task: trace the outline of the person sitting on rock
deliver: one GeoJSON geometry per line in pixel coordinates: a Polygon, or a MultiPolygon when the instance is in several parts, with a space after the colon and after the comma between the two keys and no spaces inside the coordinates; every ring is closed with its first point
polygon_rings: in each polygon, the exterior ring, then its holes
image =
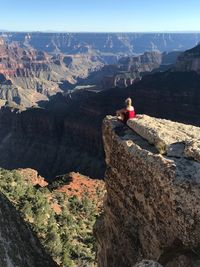
{"type": "Polygon", "coordinates": [[[125,101],[125,108],[124,108],[120,110],[116,111],[116,114],[119,120],[123,121],[125,123],[130,119],[134,118],[135,116],[135,111],[133,105],[132,107],[132,102],[131,98],[127,98],[125,101]]]}

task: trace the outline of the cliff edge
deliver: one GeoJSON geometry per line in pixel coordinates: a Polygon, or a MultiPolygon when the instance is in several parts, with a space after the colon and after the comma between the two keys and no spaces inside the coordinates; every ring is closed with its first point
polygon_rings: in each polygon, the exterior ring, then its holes
{"type": "Polygon", "coordinates": [[[104,212],[96,224],[94,230],[98,243],[98,267],[161,266],[169,267],[200,266],[200,140],[200,128],[166,120],[154,118],[144,115],[143,118],[130,120],[128,123],[129,127],[124,125],[114,117],[108,116],[103,121],[103,137],[107,168],[105,179],[107,192],[104,203],[104,212]]]}

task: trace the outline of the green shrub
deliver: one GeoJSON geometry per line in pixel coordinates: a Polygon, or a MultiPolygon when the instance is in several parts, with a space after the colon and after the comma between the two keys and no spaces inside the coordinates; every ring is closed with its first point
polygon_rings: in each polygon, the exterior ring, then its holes
{"type": "Polygon", "coordinates": [[[95,219],[98,214],[96,206],[97,204],[89,198],[86,191],[82,200],[76,196],[69,197],[64,193],[53,191],[52,187],[56,188],[61,183],[65,183],[68,178],[68,175],[64,176],[61,182],[57,181],[49,190],[47,187],[38,189],[20,175],[18,171],[8,171],[0,168],[0,191],[8,197],[8,198],[20,212],[25,221],[27,221],[35,232],[46,250],[60,266],[64,267],[85,266],[95,266],[95,241],[92,234],[92,230],[95,219]],[[61,214],[56,214],[52,206],[56,202],[61,208],[61,214]]]}

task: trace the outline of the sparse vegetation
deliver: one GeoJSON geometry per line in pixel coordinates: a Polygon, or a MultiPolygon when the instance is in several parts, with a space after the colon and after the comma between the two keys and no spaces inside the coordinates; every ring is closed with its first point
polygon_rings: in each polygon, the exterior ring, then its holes
{"type": "Polygon", "coordinates": [[[8,171],[0,168],[0,191],[8,197],[8,198],[20,212],[25,221],[27,222],[36,233],[46,250],[60,266],[64,267],[83,266],[96,266],[95,259],[95,241],[92,232],[93,225],[98,215],[98,208],[100,199],[97,192],[97,198],[93,199],[89,198],[86,191],[82,199],[75,196],[70,197],[63,193],[55,191],[46,187],[40,188],[38,189],[20,175],[18,171],[8,171]],[[59,209],[58,211],[54,207],[55,203],[59,209]]]}

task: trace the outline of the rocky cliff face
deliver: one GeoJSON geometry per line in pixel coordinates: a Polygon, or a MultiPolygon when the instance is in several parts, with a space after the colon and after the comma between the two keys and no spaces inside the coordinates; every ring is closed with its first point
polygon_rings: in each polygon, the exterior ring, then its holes
{"type": "Polygon", "coordinates": [[[0,259],[0,266],[7,267],[14,267],[18,266],[23,267],[31,267],[35,266],[40,267],[47,266],[54,267],[59,266],[48,256],[47,256],[39,241],[27,224],[23,220],[20,216],[19,213],[12,205],[4,195],[0,193],[0,252],[1,250],[0,259]]]}
{"type": "Polygon", "coordinates": [[[162,54],[154,51],[155,52],[146,52],[143,54],[139,56],[135,57],[127,57],[121,58],[119,61],[120,66],[121,64],[121,70],[133,72],[135,71],[142,72],[150,72],[154,69],[159,67],[162,62],[162,54]]]}
{"type": "Polygon", "coordinates": [[[189,50],[188,50],[180,55],[177,62],[175,66],[175,70],[180,71],[194,71],[200,74],[200,44],[195,47],[189,50]]]}
{"type": "Polygon", "coordinates": [[[163,71],[171,68],[176,61],[177,57],[180,53],[180,52],[161,53],[157,51],[152,51],[150,52],[145,52],[144,54],[137,56],[133,56],[123,57],[118,61],[116,65],[113,66],[113,71],[111,71],[112,66],[106,66],[97,72],[100,74],[98,78],[101,79],[102,87],[103,89],[108,88],[116,87],[123,88],[133,85],[137,82],[141,80],[143,76],[149,74],[147,73],[154,72],[163,71]],[[109,71],[106,74],[105,70],[109,67],[109,71]],[[101,75],[104,71],[104,76],[102,79],[101,75]]]}
{"type": "Polygon", "coordinates": [[[199,125],[200,121],[199,120],[200,109],[199,108],[199,96],[200,75],[194,72],[174,72],[169,71],[162,73],[157,73],[150,75],[146,76],[129,91],[129,95],[133,98],[136,106],[139,112],[148,114],[156,117],[160,117],[186,123],[199,125]]]}
{"type": "MultiPolygon", "coordinates": [[[[167,267],[188,267],[199,266],[200,262],[199,251],[200,235],[200,207],[199,203],[200,183],[200,128],[146,116],[142,118],[130,120],[127,127],[123,125],[114,117],[108,116],[103,122],[103,136],[107,167],[105,179],[107,193],[104,204],[104,213],[95,225],[95,232],[98,242],[98,266],[103,267],[127,267],[132,266],[143,259],[154,260],[167,267]]],[[[161,265],[145,260],[135,266],[159,266],[161,265]]]]}
{"type": "MultiPolygon", "coordinates": [[[[0,150],[1,155],[0,162],[0,166],[7,169],[24,168],[30,167],[35,169],[47,179],[52,179],[57,175],[72,171],[78,171],[84,174],[89,174],[93,177],[103,177],[104,167],[103,156],[101,142],[101,133],[99,127],[90,126],[90,121],[94,118],[89,115],[86,119],[90,120],[84,123],[86,118],[80,116],[75,121],[69,109],[69,114],[65,113],[64,107],[59,113],[51,110],[33,108],[22,112],[16,109],[12,109],[8,107],[3,107],[0,112],[0,139],[1,137],[0,150]]],[[[61,107],[62,102],[57,105],[61,107]]],[[[73,114],[76,116],[76,110],[73,114]]]]}
{"type": "MultiPolygon", "coordinates": [[[[119,87],[122,88],[127,87],[131,85],[142,78],[142,74],[147,73],[159,68],[162,64],[163,59],[167,57],[167,54],[162,54],[155,51],[145,52],[144,54],[136,56],[130,56],[122,57],[114,64],[106,65],[99,70],[90,74],[84,83],[96,85],[97,89],[103,89],[103,90],[115,87],[119,87]]],[[[175,63],[175,58],[171,57],[170,64],[175,63]]]]}

